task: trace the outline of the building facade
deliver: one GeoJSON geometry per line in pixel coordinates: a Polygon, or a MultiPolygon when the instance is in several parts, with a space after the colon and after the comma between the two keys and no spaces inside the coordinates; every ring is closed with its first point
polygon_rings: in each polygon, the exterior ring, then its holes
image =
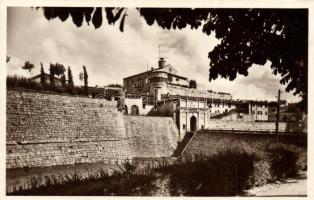
{"type": "Polygon", "coordinates": [[[231,94],[227,93],[189,87],[190,80],[186,77],[179,75],[177,69],[166,63],[165,58],[160,58],[158,62],[158,68],[152,68],[148,71],[127,77],[123,79],[124,96],[123,98],[125,108],[123,113],[129,114],[171,117],[175,121],[180,132],[181,137],[187,132],[193,132],[199,129],[207,129],[211,119],[216,119],[238,121],[268,121],[268,103],[265,101],[239,100],[233,100],[231,94]]]}

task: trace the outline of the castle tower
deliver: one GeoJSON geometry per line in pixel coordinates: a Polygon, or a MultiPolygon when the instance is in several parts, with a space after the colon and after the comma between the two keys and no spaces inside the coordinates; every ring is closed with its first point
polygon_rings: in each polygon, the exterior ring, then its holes
{"type": "Polygon", "coordinates": [[[158,62],[159,69],[163,69],[161,68],[165,67],[166,62],[164,58],[162,57],[161,56],[158,62]]]}
{"type": "Polygon", "coordinates": [[[150,85],[150,94],[155,96],[154,97],[158,100],[161,100],[161,94],[165,94],[166,93],[166,89],[167,73],[163,71],[155,71],[151,72],[149,77],[150,85]]]}

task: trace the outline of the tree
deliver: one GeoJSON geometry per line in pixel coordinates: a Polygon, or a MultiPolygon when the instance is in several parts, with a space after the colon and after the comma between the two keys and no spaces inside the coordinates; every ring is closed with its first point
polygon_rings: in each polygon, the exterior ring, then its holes
{"type": "Polygon", "coordinates": [[[31,71],[34,67],[34,64],[33,64],[28,61],[26,61],[24,65],[23,64],[22,69],[28,70],[31,76],[31,71]]]}
{"type": "Polygon", "coordinates": [[[196,89],[197,87],[197,82],[194,80],[190,80],[189,83],[189,88],[193,88],[196,89]]]}
{"type": "Polygon", "coordinates": [[[84,80],[84,92],[87,97],[88,95],[88,75],[86,69],[86,68],[87,67],[83,66],[84,80]]]}
{"type": "Polygon", "coordinates": [[[117,87],[122,88],[124,87],[120,84],[115,83],[113,84],[109,84],[106,86],[111,87],[117,87]]]}
{"type": "Polygon", "coordinates": [[[79,75],[79,80],[81,81],[81,85],[82,87],[82,83],[84,79],[84,73],[80,72],[79,75]]]}
{"type": "Polygon", "coordinates": [[[54,65],[53,64],[55,76],[56,75],[59,77],[64,74],[65,70],[65,69],[64,65],[57,63],[54,65]]]}
{"type": "Polygon", "coordinates": [[[61,83],[63,88],[66,88],[66,79],[65,74],[62,74],[61,77],[61,83]]]}
{"type": "Polygon", "coordinates": [[[7,56],[6,57],[6,63],[8,63],[10,61],[11,57],[7,56]]]}
{"type": "Polygon", "coordinates": [[[40,63],[41,67],[40,74],[40,82],[43,88],[44,87],[46,86],[46,77],[44,71],[43,65],[44,64],[40,63]]]}
{"type": "MultiPolygon", "coordinates": [[[[220,39],[221,43],[214,47],[212,51],[207,54],[210,60],[209,77],[209,81],[217,79],[220,76],[232,81],[239,75],[248,76],[248,70],[253,64],[264,65],[267,61],[271,61],[271,68],[274,74],[280,74],[282,78],[279,83],[287,85],[286,92],[294,91],[293,94],[302,97],[303,110],[307,107],[307,89],[308,49],[308,9],[215,9],[199,8],[195,9],[187,8],[137,8],[138,11],[145,20],[148,25],[156,24],[164,29],[181,29],[189,26],[192,29],[202,27],[203,32],[208,35],[215,33],[216,38],[220,39]]],[[[84,18],[88,24],[91,20],[95,28],[99,28],[102,24],[102,8],[56,8],[51,7],[43,9],[45,17],[49,20],[59,17],[64,22],[70,15],[75,25],[81,27],[84,18]]],[[[113,25],[120,19],[120,31],[123,31],[123,26],[127,12],[127,8],[105,8],[107,23],[113,25]]]]}
{"type": "Polygon", "coordinates": [[[55,66],[51,63],[50,64],[49,72],[50,71],[49,77],[50,81],[50,85],[53,89],[55,86],[55,81],[54,83],[55,79],[55,76],[54,78],[55,72],[55,66]]]}
{"type": "Polygon", "coordinates": [[[72,72],[70,67],[68,67],[68,83],[67,87],[69,92],[72,93],[73,93],[74,85],[72,72]]]}

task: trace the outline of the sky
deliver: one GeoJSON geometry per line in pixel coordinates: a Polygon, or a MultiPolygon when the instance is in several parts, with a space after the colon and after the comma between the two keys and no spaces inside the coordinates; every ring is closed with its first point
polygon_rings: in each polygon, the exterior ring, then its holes
{"type": "MultiPolygon", "coordinates": [[[[159,45],[161,45],[162,56],[166,56],[166,61],[178,70],[179,75],[196,80],[200,88],[231,93],[234,99],[243,99],[275,101],[278,90],[285,91],[286,86],[279,84],[280,75],[275,76],[270,69],[270,61],[263,66],[254,65],[250,68],[248,77],[240,75],[233,81],[221,78],[208,82],[210,60],[208,54],[220,41],[216,39],[214,33],[209,36],[202,33],[201,28],[192,30],[188,28],[180,30],[164,30],[156,25],[148,26],[144,20],[134,8],[127,8],[128,15],[126,19],[123,33],[119,31],[119,20],[115,26],[107,25],[105,18],[101,28],[95,29],[92,24],[88,25],[84,22],[83,26],[78,28],[72,22],[70,16],[66,22],[62,22],[57,18],[51,21],[46,20],[41,9],[21,8],[8,8],[7,29],[7,54],[12,58],[7,65],[7,74],[29,77],[39,74],[41,61],[43,63],[45,72],[49,73],[49,63],[62,63],[65,67],[70,66],[74,77],[74,85],[81,85],[79,75],[85,65],[89,76],[89,86],[102,86],[113,83],[122,84],[124,78],[157,66],[159,54],[159,45]],[[27,60],[36,66],[31,74],[21,68],[27,60]]],[[[301,99],[291,93],[282,92],[281,98],[291,102],[296,102],[301,99]]]]}

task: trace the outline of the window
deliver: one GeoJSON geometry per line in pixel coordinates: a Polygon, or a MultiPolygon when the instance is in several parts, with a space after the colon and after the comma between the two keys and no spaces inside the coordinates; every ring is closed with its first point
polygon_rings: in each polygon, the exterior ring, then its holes
{"type": "Polygon", "coordinates": [[[179,78],[177,76],[176,81],[179,81],[179,78]]]}
{"type": "Polygon", "coordinates": [[[266,116],[268,114],[266,110],[265,113],[266,116]]]}
{"type": "Polygon", "coordinates": [[[186,125],[184,123],[183,125],[183,130],[187,129],[186,128],[186,125]]]}
{"type": "Polygon", "coordinates": [[[201,129],[204,129],[204,125],[201,125],[201,129]]]}

